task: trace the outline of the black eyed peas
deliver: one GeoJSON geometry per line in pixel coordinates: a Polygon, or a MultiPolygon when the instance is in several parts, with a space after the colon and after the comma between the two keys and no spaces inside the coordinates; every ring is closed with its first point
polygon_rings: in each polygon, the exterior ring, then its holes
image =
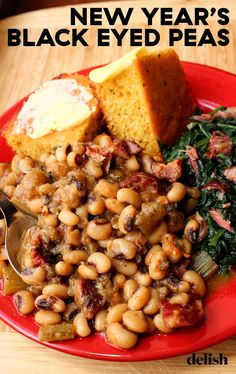
{"type": "Polygon", "coordinates": [[[106,220],[102,219],[96,219],[89,222],[87,228],[87,233],[92,239],[99,240],[105,240],[109,238],[111,236],[112,232],[112,228],[111,223],[106,220]]]}
{"type": "Polygon", "coordinates": [[[136,209],[140,208],[142,201],[140,195],[135,191],[129,188],[122,188],[118,190],[117,195],[117,200],[123,203],[130,204],[128,205],[133,205],[136,209]]]}
{"type": "Polygon", "coordinates": [[[150,289],[144,286],[140,286],[133,294],[128,301],[128,308],[134,311],[141,310],[148,302],[151,296],[151,292],[150,289]]]}
{"type": "Polygon", "coordinates": [[[119,239],[115,239],[109,243],[108,248],[108,253],[112,255],[112,257],[121,258],[128,260],[133,259],[136,255],[138,247],[132,242],[128,240],[121,238],[117,238],[119,239]]]}
{"type": "Polygon", "coordinates": [[[82,313],[78,313],[75,318],[74,317],[73,323],[75,327],[77,335],[78,335],[81,337],[85,337],[91,334],[91,330],[89,326],[88,322],[86,318],[82,313]]]}
{"type": "Polygon", "coordinates": [[[21,290],[14,294],[13,298],[15,306],[20,313],[26,315],[30,313],[35,309],[35,304],[34,306],[35,299],[33,295],[30,291],[26,290],[21,290]]]}
{"type": "Polygon", "coordinates": [[[131,311],[126,311],[122,316],[123,323],[124,323],[127,328],[131,331],[138,333],[143,333],[147,331],[148,329],[148,323],[146,318],[145,317],[143,312],[141,311],[135,311],[129,310],[131,311]]]}
{"type": "Polygon", "coordinates": [[[56,284],[48,284],[45,286],[44,287],[42,291],[42,294],[46,296],[54,295],[58,297],[59,298],[63,299],[63,300],[68,298],[68,287],[64,286],[66,285],[56,284]]]}
{"type": "Polygon", "coordinates": [[[52,325],[60,323],[62,318],[60,314],[59,313],[47,310],[42,310],[41,308],[35,315],[35,321],[40,325],[44,326],[48,325],[52,325]]]}
{"type": "MultiPolygon", "coordinates": [[[[26,315],[37,309],[35,320],[41,326],[51,325],[48,331],[63,331],[69,323],[69,329],[82,338],[90,335],[93,331],[104,332],[108,341],[118,347],[128,349],[134,347],[138,340],[138,334],[148,333],[157,330],[167,333],[172,332],[178,322],[176,318],[170,323],[164,312],[165,305],[170,305],[173,310],[185,308],[186,312],[195,307],[193,299],[197,298],[199,308],[206,293],[206,287],[202,278],[195,271],[187,270],[194,250],[193,245],[207,234],[207,227],[202,228],[202,217],[195,213],[189,220],[184,206],[193,199],[195,206],[201,192],[196,188],[187,186],[178,182],[171,183],[158,179],[153,175],[152,166],[157,161],[139,150],[141,148],[130,141],[113,140],[108,134],[97,135],[93,142],[69,144],[63,144],[42,155],[39,162],[20,154],[13,158],[12,166],[0,165],[0,190],[5,191],[9,197],[14,197],[23,202],[38,216],[38,224],[26,234],[21,261],[22,279],[27,283],[26,289],[15,294],[14,303],[19,312],[26,315]],[[182,227],[177,231],[174,220],[180,217],[183,222],[182,227]],[[184,218],[187,222],[184,230],[184,218]]],[[[0,277],[5,276],[6,257],[3,249],[5,233],[4,221],[0,219],[0,277]]]]}
{"type": "Polygon", "coordinates": [[[115,322],[120,322],[122,319],[122,315],[128,310],[128,306],[126,303],[122,303],[112,306],[111,308],[108,312],[107,317],[107,323],[109,324],[115,322]]]}
{"type": "Polygon", "coordinates": [[[202,277],[196,272],[192,270],[189,270],[185,272],[183,276],[183,281],[189,282],[191,286],[192,284],[193,291],[198,295],[203,298],[205,296],[207,289],[206,290],[206,285],[202,277]]]}
{"type": "Polygon", "coordinates": [[[97,193],[106,198],[116,198],[117,192],[119,188],[118,184],[117,183],[113,183],[109,181],[102,179],[103,180],[99,180],[94,189],[95,193],[97,193]]]}
{"type": "Polygon", "coordinates": [[[43,295],[41,295],[37,297],[35,301],[35,306],[39,309],[46,310],[50,310],[54,312],[60,313],[65,312],[66,308],[66,305],[64,301],[58,297],[54,295],[47,295],[49,296],[43,295]]]}
{"type": "Polygon", "coordinates": [[[168,200],[175,203],[175,202],[179,202],[179,201],[183,200],[184,197],[186,193],[186,188],[182,183],[176,182],[172,184],[167,194],[167,196],[168,200]]]}
{"type": "Polygon", "coordinates": [[[138,338],[138,336],[134,333],[124,328],[120,323],[116,322],[108,325],[106,332],[106,334],[108,341],[117,346],[121,348],[128,349],[129,349],[136,345],[138,338]]]}
{"type": "Polygon", "coordinates": [[[98,273],[103,274],[109,272],[109,271],[111,267],[111,261],[109,257],[104,254],[100,252],[95,252],[88,257],[87,261],[88,265],[91,265],[95,267],[98,273]]]}
{"type": "Polygon", "coordinates": [[[120,231],[124,234],[126,234],[132,230],[134,221],[137,214],[137,210],[131,205],[129,205],[123,209],[119,217],[118,223],[118,227],[120,231]]]}

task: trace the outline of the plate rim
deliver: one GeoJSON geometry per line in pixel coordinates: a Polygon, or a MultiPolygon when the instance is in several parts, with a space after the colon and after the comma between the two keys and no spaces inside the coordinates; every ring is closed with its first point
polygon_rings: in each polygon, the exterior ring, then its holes
{"type": "MultiPolygon", "coordinates": [[[[69,346],[63,346],[63,343],[51,342],[53,343],[45,342],[40,342],[33,332],[28,333],[23,327],[18,326],[18,323],[14,322],[14,318],[3,315],[0,308],[0,319],[16,331],[21,334],[42,345],[64,353],[71,354],[76,356],[107,361],[128,362],[157,360],[170,358],[193,353],[192,347],[183,351],[183,348],[176,349],[174,354],[170,355],[170,353],[163,353],[158,356],[157,352],[146,352],[140,355],[135,352],[133,353],[134,359],[130,350],[123,350],[117,349],[117,354],[102,354],[86,351],[78,352],[80,353],[71,352],[69,346]]],[[[214,336],[202,341],[195,343],[195,351],[201,350],[225,340],[236,334],[236,325],[235,328],[230,331],[224,331],[214,336]]],[[[212,66],[186,61],[181,61],[184,67],[200,68],[206,71],[206,70],[216,73],[226,75],[230,78],[236,79],[236,74],[212,66]]],[[[5,119],[11,117],[21,106],[30,94],[28,94],[10,107],[0,115],[0,128],[5,125],[6,121],[5,119]]],[[[81,69],[78,73],[87,75],[90,70],[95,68],[98,66],[81,69]]],[[[0,298],[2,295],[0,292],[0,298]]]]}

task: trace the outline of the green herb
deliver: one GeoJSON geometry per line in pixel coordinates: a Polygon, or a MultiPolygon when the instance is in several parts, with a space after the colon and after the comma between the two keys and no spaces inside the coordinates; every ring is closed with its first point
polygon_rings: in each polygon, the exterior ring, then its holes
{"type": "MultiPolygon", "coordinates": [[[[232,182],[227,180],[224,175],[224,170],[229,167],[236,166],[236,118],[227,118],[219,117],[213,119],[212,122],[206,123],[192,119],[192,121],[188,127],[190,130],[184,133],[178,143],[173,147],[159,143],[166,163],[180,157],[183,161],[183,169],[182,182],[191,186],[198,186],[202,191],[201,196],[196,207],[196,209],[209,225],[209,234],[204,240],[195,246],[195,250],[203,250],[210,254],[219,266],[219,273],[225,273],[230,265],[236,265],[236,185],[232,182]],[[208,158],[206,154],[213,131],[220,131],[231,139],[233,146],[232,154],[228,155],[223,154],[219,154],[214,158],[208,158]],[[219,226],[213,219],[210,212],[211,209],[217,209],[225,220],[229,221],[235,232],[232,233],[219,226]],[[187,146],[191,146],[195,148],[199,157],[196,161],[198,171],[195,173],[190,163],[189,157],[187,153],[187,146]],[[220,191],[216,189],[202,189],[205,184],[213,181],[215,180],[227,186],[227,191],[220,191]]],[[[224,107],[219,107],[210,114],[212,115],[218,111],[227,109],[224,107]]]]}

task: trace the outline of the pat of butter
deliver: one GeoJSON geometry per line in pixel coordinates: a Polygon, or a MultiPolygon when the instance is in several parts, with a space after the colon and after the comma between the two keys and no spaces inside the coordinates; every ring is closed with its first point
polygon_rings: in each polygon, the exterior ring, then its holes
{"type": "Polygon", "coordinates": [[[117,76],[118,75],[123,71],[127,69],[138,56],[143,56],[148,54],[147,49],[144,47],[139,47],[135,49],[126,54],[119,59],[103,67],[92,70],[89,75],[90,80],[91,80],[96,83],[102,83],[117,76]]]}
{"type": "Polygon", "coordinates": [[[88,119],[95,108],[91,110],[87,104],[93,97],[91,93],[83,86],[78,83],[75,79],[56,79],[45,83],[30,96],[23,106],[18,115],[14,131],[15,134],[25,133],[32,138],[39,138],[55,131],[63,131],[83,123],[87,119],[88,119]]]}

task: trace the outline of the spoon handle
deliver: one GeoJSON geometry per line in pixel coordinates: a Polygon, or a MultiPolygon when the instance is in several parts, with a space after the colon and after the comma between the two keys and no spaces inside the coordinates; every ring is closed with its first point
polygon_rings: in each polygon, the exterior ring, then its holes
{"type": "Polygon", "coordinates": [[[15,207],[3,193],[0,193],[0,218],[4,218],[6,220],[7,226],[11,226],[9,225],[11,224],[13,215],[17,212],[17,209],[15,207]]]}

